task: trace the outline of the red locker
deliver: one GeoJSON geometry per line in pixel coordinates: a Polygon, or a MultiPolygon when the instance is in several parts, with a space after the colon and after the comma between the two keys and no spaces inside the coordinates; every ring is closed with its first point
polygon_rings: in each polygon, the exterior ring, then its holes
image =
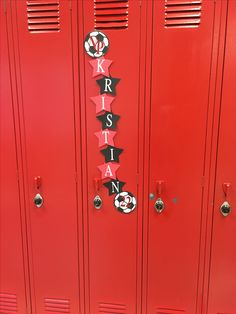
{"type": "Polygon", "coordinates": [[[8,35],[2,45],[3,64],[1,68],[3,93],[1,100],[1,190],[1,231],[4,241],[1,245],[1,268],[0,313],[39,314],[43,313],[120,314],[213,314],[217,313],[232,314],[236,312],[235,295],[235,241],[234,184],[234,127],[233,86],[235,71],[235,17],[236,8],[234,0],[135,0],[5,0],[2,7],[1,32],[8,35]],[[95,29],[103,32],[109,40],[109,48],[104,58],[108,60],[106,74],[94,76],[100,65],[84,51],[85,37],[95,29]],[[124,184],[121,190],[133,194],[130,213],[122,212],[115,201],[118,192],[103,185],[114,170],[114,178],[124,184]],[[106,111],[114,116],[113,129],[106,129],[108,120],[95,102],[103,95],[114,98],[106,111]],[[106,143],[122,150],[115,161],[105,153],[106,143]],[[220,211],[220,206],[227,201],[233,210],[225,218],[220,211]],[[93,199],[101,199],[102,205],[97,209],[93,199]],[[106,82],[113,78],[112,94],[106,82]],[[113,136],[106,142],[103,130],[113,136]],[[227,25],[225,52],[224,43],[226,21],[227,25]],[[217,96],[222,92],[222,101],[220,105],[217,96]],[[107,164],[114,168],[108,171],[107,164]],[[212,201],[214,195],[214,211],[212,201]]]}
{"type": "Polygon", "coordinates": [[[150,126],[149,202],[147,252],[147,313],[196,313],[197,307],[198,295],[201,291],[199,285],[199,272],[200,254],[203,218],[203,208],[204,178],[206,170],[206,136],[209,125],[209,85],[211,77],[212,55],[212,42],[213,38],[215,1],[153,1],[153,39],[150,126]],[[190,19],[190,11],[195,12],[190,19]],[[165,9],[165,21],[163,15],[165,9]]]}
{"type": "Polygon", "coordinates": [[[19,182],[19,159],[16,152],[16,147],[15,126],[13,120],[13,113],[12,82],[9,70],[8,41],[9,39],[6,28],[3,3],[0,3],[0,15],[1,59],[0,65],[1,71],[1,77],[0,84],[1,88],[0,97],[0,148],[1,156],[0,171],[1,175],[0,188],[0,255],[1,259],[0,264],[0,313],[26,313],[27,309],[27,304],[26,297],[27,293],[26,284],[27,278],[26,273],[27,269],[24,270],[27,264],[23,251],[23,240],[22,229],[24,217],[22,210],[20,199],[19,182]]]}
{"type": "Polygon", "coordinates": [[[96,106],[90,98],[100,95],[100,90],[96,80],[101,79],[102,75],[93,78],[93,69],[89,62],[93,59],[84,53],[85,83],[85,99],[82,105],[82,119],[87,122],[84,126],[83,153],[83,166],[86,179],[84,188],[87,193],[84,205],[86,212],[85,229],[87,233],[85,245],[87,252],[85,256],[85,264],[87,268],[87,280],[89,287],[89,295],[87,301],[89,308],[88,313],[134,313],[141,310],[136,308],[137,304],[137,280],[141,280],[138,271],[140,256],[141,237],[138,233],[139,229],[139,221],[138,214],[142,212],[141,201],[138,194],[138,187],[139,182],[138,175],[141,165],[137,157],[140,149],[139,124],[140,118],[139,113],[140,109],[139,90],[140,83],[139,76],[140,51],[141,47],[140,36],[140,25],[141,7],[138,1],[128,1],[115,2],[109,1],[97,1],[94,8],[94,1],[84,1],[84,28],[83,39],[94,27],[94,19],[98,19],[109,10],[110,14],[109,20],[116,20],[115,12],[128,12],[128,26],[121,27],[115,23],[106,24],[101,22],[99,25],[110,41],[108,54],[103,57],[113,61],[108,70],[111,77],[121,79],[116,86],[116,95],[107,95],[115,97],[110,107],[113,113],[120,116],[115,131],[114,146],[123,149],[118,162],[117,178],[125,183],[123,190],[131,192],[137,200],[137,207],[129,214],[120,213],[114,206],[114,195],[108,196],[108,189],[101,183],[101,189],[97,192],[94,185],[96,178],[101,178],[101,173],[97,167],[105,163],[104,157],[100,151],[105,147],[99,147],[99,142],[94,133],[101,131],[101,123],[96,117],[96,106]],[[93,200],[98,193],[103,203],[100,209],[94,208],[93,200]]]}
{"type": "Polygon", "coordinates": [[[236,302],[235,298],[236,294],[236,239],[235,235],[236,225],[236,215],[235,211],[236,197],[235,157],[236,153],[235,143],[236,139],[235,130],[236,119],[235,110],[235,100],[236,94],[234,85],[236,69],[236,47],[235,43],[236,29],[236,2],[231,0],[228,2],[227,27],[225,46],[224,71],[223,75],[220,112],[217,156],[216,177],[214,197],[213,228],[211,241],[212,245],[210,275],[208,313],[236,313],[236,302]],[[221,208],[225,201],[228,203],[231,209],[221,208]]]}
{"type": "MultiPolygon", "coordinates": [[[[7,11],[11,17],[8,26],[12,32],[14,53],[15,67],[12,75],[16,75],[18,102],[17,107],[20,124],[21,148],[20,157],[24,166],[24,181],[26,205],[27,227],[32,304],[32,313],[79,313],[80,309],[79,272],[79,213],[81,206],[77,203],[81,196],[76,186],[79,180],[76,162],[76,154],[77,150],[75,120],[75,102],[72,41],[72,19],[69,1],[33,1],[8,1],[7,11]],[[42,198],[43,204],[37,203],[35,199],[37,195],[42,198]]],[[[23,309],[19,309],[19,313],[25,313],[23,309]]]]}

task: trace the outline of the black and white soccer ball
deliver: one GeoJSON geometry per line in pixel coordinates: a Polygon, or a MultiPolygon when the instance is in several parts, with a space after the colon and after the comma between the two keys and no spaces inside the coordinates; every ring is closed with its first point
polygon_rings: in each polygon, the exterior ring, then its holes
{"type": "Polygon", "coordinates": [[[135,208],[137,203],[135,198],[132,193],[128,192],[122,192],[118,194],[117,194],[114,200],[114,204],[117,209],[118,210],[126,214],[132,212],[135,208]]]}
{"type": "Polygon", "coordinates": [[[85,51],[86,51],[88,55],[94,58],[98,58],[104,55],[105,55],[108,50],[109,46],[109,41],[106,35],[103,33],[99,31],[93,31],[88,34],[85,39],[84,44],[85,51]]]}

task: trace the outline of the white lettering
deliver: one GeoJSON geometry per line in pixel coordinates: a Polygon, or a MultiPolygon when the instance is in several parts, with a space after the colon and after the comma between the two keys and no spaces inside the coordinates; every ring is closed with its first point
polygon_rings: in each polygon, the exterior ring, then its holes
{"type": "Polygon", "coordinates": [[[104,73],[105,72],[102,66],[102,65],[105,60],[104,59],[102,60],[97,59],[98,63],[97,61],[97,72],[100,73],[100,72],[104,73]]]}
{"type": "Polygon", "coordinates": [[[112,93],[112,91],[111,87],[110,87],[112,83],[111,79],[106,78],[105,81],[105,92],[108,92],[108,88],[111,93],[112,93]]]}
{"type": "Polygon", "coordinates": [[[102,109],[105,110],[105,98],[106,97],[102,96],[102,109]]]}
{"type": "Polygon", "coordinates": [[[117,193],[119,193],[119,182],[120,184],[119,180],[117,183],[117,187],[114,182],[111,182],[112,186],[112,193],[115,193],[114,187],[115,188],[117,193]]]}
{"type": "Polygon", "coordinates": [[[108,165],[105,173],[105,177],[110,176],[108,177],[112,177],[113,176],[110,166],[108,165]]]}
{"type": "Polygon", "coordinates": [[[114,150],[113,148],[110,148],[111,156],[111,161],[115,160],[114,159],[114,152],[113,154],[114,150]]]}
{"type": "Polygon", "coordinates": [[[105,140],[105,144],[108,144],[108,134],[111,132],[107,131],[103,131],[102,134],[104,134],[105,140]]]}
{"type": "Polygon", "coordinates": [[[112,125],[112,119],[111,121],[112,117],[112,114],[108,114],[107,117],[107,119],[109,123],[106,123],[107,128],[108,127],[111,127],[112,125]]]}

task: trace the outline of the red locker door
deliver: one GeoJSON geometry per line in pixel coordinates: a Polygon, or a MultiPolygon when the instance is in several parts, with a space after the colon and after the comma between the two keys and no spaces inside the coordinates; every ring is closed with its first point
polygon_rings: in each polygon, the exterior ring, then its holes
{"type": "Polygon", "coordinates": [[[1,1],[0,6],[1,53],[1,62],[0,66],[1,74],[0,87],[1,85],[0,114],[0,144],[1,160],[0,172],[1,176],[0,189],[0,313],[27,313],[26,292],[26,276],[24,268],[22,228],[22,221],[23,217],[20,205],[18,179],[19,174],[18,169],[14,128],[12,104],[11,83],[9,69],[9,64],[7,43],[6,20],[3,3],[1,1]]]}
{"type": "Polygon", "coordinates": [[[79,295],[78,252],[78,219],[76,187],[75,143],[73,73],[71,33],[71,12],[70,1],[33,1],[22,1],[11,2],[12,7],[13,23],[17,23],[18,34],[15,40],[15,47],[19,46],[19,69],[17,66],[17,79],[21,84],[19,90],[19,102],[23,151],[25,158],[26,192],[27,204],[29,245],[31,254],[30,258],[33,304],[33,313],[79,313],[80,300],[79,295]],[[43,199],[43,206],[37,207],[34,203],[34,197],[39,193],[43,199]],[[40,177],[36,182],[35,177],[40,177]]]}
{"type": "Polygon", "coordinates": [[[236,166],[235,162],[236,158],[236,135],[235,128],[236,122],[235,103],[236,95],[235,84],[236,62],[236,46],[235,42],[236,32],[236,1],[230,0],[228,6],[228,13],[224,70],[220,120],[218,150],[218,155],[216,179],[214,208],[213,219],[212,249],[211,260],[208,313],[210,314],[219,313],[230,314],[236,313],[236,232],[236,166]],[[227,216],[223,216],[220,210],[221,206],[227,200],[233,210],[227,216]],[[230,184],[227,195],[225,194],[226,190],[223,185],[228,183],[230,184]]]}
{"type": "Polygon", "coordinates": [[[25,278],[23,253],[22,228],[23,209],[20,206],[19,194],[17,158],[15,140],[13,117],[11,87],[7,42],[6,23],[6,16],[4,11],[3,2],[0,2],[0,11],[1,15],[0,22],[1,52],[0,50],[1,62],[0,66],[1,72],[1,77],[0,84],[1,88],[0,97],[0,152],[1,156],[0,171],[1,176],[0,187],[0,313],[27,313],[25,278]]]}
{"type": "Polygon", "coordinates": [[[167,0],[165,1],[154,1],[152,75],[151,122],[150,157],[150,201],[149,205],[148,262],[147,305],[147,313],[187,313],[192,314],[196,312],[196,307],[198,287],[199,248],[200,244],[204,165],[205,143],[207,124],[209,84],[210,77],[214,13],[215,1],[177,1],[167,0]],[[154,205],[158,198],[164,202],[164,210],[160,213],[155,209],[154,205]],[[163,181],[160,185],[157,181],[163,181]]]}
{"type": "MultiPolygon", "coordinates": [[[[102,79],[102,74],[93,78],[93,69],[89,62],[93,60],[85,53],[85,78],[86,96],[83,115],[86,120],[86,135],[84,144],[83,161],[87,160],[87,170],[84,166],[88,178],[87,185],[88,194],[85,206],[87,206],[86,218],[89,223],[85,224],[88,237],[85,235],[88,243],[86,265],[88,265],[89,297],[90,309],[88,313],[118,313],[127,314],[136,313],[136,304],[138,244],[138,214],[141,209],[138,202],[136,208],[128,214],[123,213],[116,209],[114,203],[115,194],[109,196],[108,190],[102,183],[110,180],[109,178],[101,183],[101,188],[98,192],[103,202],[101,209],[95,209],[92,202],[97,193],[94,187],[94,179],[103,177],[98,168],[99,165],[107,164],[101,150],[107,148],[106,144],[99,148],[99,141],[94,132],[102,131],[102,123],[95,117],[102,113],[96,113],[96,106],[89,98],[104,95],[95,80],[102,79]]],[[[113,78],[119,78],[120,82],[116,86],[116,95],[111,95],[107,88],[107,97],[114,97],[111,107],[112,113],[120,116],[115,130],[114,147],[124,149],[119,157],[119,161],[112,164],[120,166],[116,173],[116,178],[126,183],[121,190],[131,192],[137,200],[138,187],[137,174],[140,165],[138,164],[139,132],[138,126],[139,118],[139,85],[140,15],[141,7],[139,1],[96,1],[94,9],[94,1],[84,1],[85,27],[84,37],[93,30],[95,25],[94,14],[97,21],[97,28],[103,32],[109,39],[109,48],[104,58],[112,61],[109,70],[109,75],[113,78]],[[128,17],[128,28],[125,22],[128,17]]]]}

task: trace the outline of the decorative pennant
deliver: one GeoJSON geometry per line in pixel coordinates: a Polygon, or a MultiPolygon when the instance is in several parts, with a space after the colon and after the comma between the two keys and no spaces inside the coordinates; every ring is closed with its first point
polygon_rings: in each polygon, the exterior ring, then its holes
{"type": "Polygon", "coordinates": [[[98,137],[99,141],[99,147],[101,147],[105,145],[109,145],[114,146],[114,142],[113,139],[116,134],[116,133],[117,132],[113,131],[106,129],[107,130],[102,130],[98,132],[95,132],[95,135],[98,137]]]}
{"type": "Polygon", "coordinates": [[[101,152],[104,156],[105,157],[105,161],[106,163],[109,162],[113,161],[115,162],[119,162],[119,156],[123,151],[123,149],[117,148],[113,146],[111,146],[109,145],[108,147],[102,150],[101,151],[101,152]]]}
{"type": "Polygon", "coordinates": [[[109,45],[109,41],[106,35],[103,33],[99,31],[92,31],[94,32],[90,32],[86,37],[84,42],[84,46],[86,53],[90,56],[94,58],[98,58],[102,56],[106,53],[107,53],[109,45]]]}
{"type": "Polygon", "coordinates": [[[114,200],[114,204],[118,211],[122,212],[123,213],[127,214],[131,212],[135,209],[137,202],[133,194],[129,192],[122,192],[118,194],[117,194],[114,200]]]}
{"type": "Polygon", "coordinates": [[[101,121],[102,123],[102,129],[111,129],[115,130],[117,127],[117,121],[119,120],[120,116],[118,115],[116,115],[111,112],[105,112],[103,115],[97,116],[97,119],[101,121]]]}
{"type": "Polygon", "coordinates": [[[121,166],[120,165],[111,163],[106,163],[104,164],[103,164],[99,166],[98,167],[102,174],[102,179],[111,178],[116,179],[116,173],[117,169],[121,166]]]}
{"type": "Polygon", "coordinates": [[[89,61],[89,62],[93,68],[93,75],[91,76],[95,77],[99,75],[109,76],[109,68],[113,61],[103,58],[99,58],[94,60],[89,61]]]}
{"type": "Polygon", "coordinates": [[[126,183],[118,180],[111,180],[103,184],[104,186],[108,188],[109,192],[109,195],[116,194],[122,192],[122,189],[125,184],[126,183]]]}
{"type": "Polygon", "coordinates": [[[103,111],[111,111],[111,104],[115,98],[116,97],[109,96],[105,94],[103,95],[99,95],[94,97],[90,97],[91,100],[95,103],[96,107],[96,113],[99,113],[103,111]]]}
{"type": "MultiPolygon", "coordinates": [[[[97,58],[89,62],[93,69],[92,78],[100,75],[104,76],[96,81],[100,89],[100,95],[90,98],[96,106],[97,119],[102,123],[102,130],[98,132],[94,132],[99,141],[99,147],[108,146],[100,151],[105,156],[105,163],[97,167],[101,172],[102,180],[106,178],[104,185],[108,190],[110,195],[117,194],[114,200],[114,205],[117,210],[123,213],[130,213],[136,208],[136,200],[132,193],[128,192],[122,192],[122,189],[126,182],[119,181],[116,177],[116,173],[120,166],[119,164],[119,157],[123,150],[114,146],[114,137],[116,134],[117,123],[121,116],[111,113],[111,105],[116,94],[116,87],[120,80],[119,78],[111,77],[109,71],[111,65],[113,61],[103,57],[108,50],[109,45],[109,41],[105,34],[96,30],[87,35],[84,42],[84,47],[87,54],[93,58],[97,58]]],[[[102,200],[98,194],[94,197],[94,206],[96,209],[100,209],[102,205],[102,200]]],[[[98,191],[98,185],[95,190],[98,191]]]]}
{"type": "Polygon", "coordinates": [[[102,79],[96,80],[97,83],[100,87],[100,94],[108,93],[114,95],[116,95],[116,86],[120,80],[119,78],[115,78],[109,77],[104,76],[102,79]]]}

